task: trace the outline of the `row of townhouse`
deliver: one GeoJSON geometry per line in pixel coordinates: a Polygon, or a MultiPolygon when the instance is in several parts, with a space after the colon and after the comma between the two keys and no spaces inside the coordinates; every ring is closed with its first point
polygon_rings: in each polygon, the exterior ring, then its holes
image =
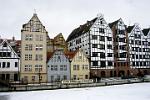
{"type": "Polygon", "coordinates": [[[48,61],[47,63],[48,67],[47,71],[48,77],[48,82],[51,82],[65,80],[80,80],[89,79],[89,73],[90,75],[89,68],[89,63],[88,58],[87,58],[82,50],[78,50],[74,52],[63,52],[63,50],[56,50],[56,51],[49,53],[48,54],[48,61]]]}
{"type": "Polygon", "coordinates": [[[23,82],[33,83],[40,82],[52,82],[64,80],[68,80],[85,79],[89,79],[89,62],[82,50],[77,50],[73,52],[68,52],[67,49],[67,44],[64,39],[62,34],[61,33],[52,39],[49,38],[48,33],[45,28],[42,24],[37,15],[38,14],[33,14],[33,16],[29,21],[28,23],[24,24],[23,24],[21,32],[21,61],[20,80],[23,82]]]}
{"type": "Polygon", "coordinates": [[[144,29],[142,30],[138,24],[131,26],[126,26],[121,18],[118,20],[108,24],[105,20],[103,15],[100,14],[96,17],[90,21],[87,21],[86,23],[75,29],[72,32],[68,37],[66,42],[61,32],[53,39],[49,39],[48,33],[36,14],[33,14],[32,18],[25,24],[23,24],[21,32],[21,41],[16,41],[13,39],[14,42],[5,40],[1,41],[0,54],[0,71],[0,75],[1,79],[8,80],[10,79],[15,81],[18,80],[25,82],[31,83],[38,82],[50,82],[59,81],[67,79],[71,80],[78,79],[87,79],[90,77],[98,77],[96,78],[105,77],[131,76],[134,76],[142,74],[150,74],[150,28],[144,29]],[[13,75],[10,73],[13,72],[13,75]]]}
{"type": "Polygon", "coordinates": [[[76,49],[81,48],[84,50],[90,61],[90,69],[91,77],[111,77],[122,76],[126,77],[140,75],[150,74],[150,29],[144,29],[142,30],[138,24],[132,25],[134,26],[126,26],[121,18],[118,20],[108,24],[105,20],[103,15],[102,14],[98,14],[96,18],[95,18],[90,21],[88,21],[84,24],[73,30],[71,34],[69,35],[67,39],[68,45],[68,49],[71,51],[78,50],[76,49]]]}

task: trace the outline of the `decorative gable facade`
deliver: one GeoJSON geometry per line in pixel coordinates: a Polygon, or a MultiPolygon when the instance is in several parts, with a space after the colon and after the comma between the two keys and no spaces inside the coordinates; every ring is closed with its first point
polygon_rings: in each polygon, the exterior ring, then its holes
{"type": "Polygon", "coordinates": [[[48,53],[47,69],[47,74],[48,82],[58,82],[64,80],[70,80],[70,64],[69,60],[64,53],[64,51],[62,50],[55,50],[54,52],[50,53],[48,53]]]}
{"type": "Polygon", "coordinates": [[[84,53],[83,50],[78,50],[74,52],[68,52],[67,51],[66,56],[68,56],[70,60],[71,75],[71,80],[83,80],[91,78],[90,77],[90,72],[89,61],[87,57],[84,53]]]}
{"type": "Polygon", "coordinates": [[[150,57],[149,59],[150,55],[150,48],[148,44],[148,42],[149,40],[147,35],[145,34],[144,36],[143,32],[140,27],[139,24],[134,24],[136,25],[130,26],[127,28],[129,41],[129,45],[130,61],[130,67],[132,68],[131,73],[133,74],[137,74],[141,72],[142,70],[142,74],[145,74],[149,72],[145,69],[150,68],[150,59],[149,61],[150,57]]]}
{"type": "Polygon", "coordinates": [[[83,50],[88,57],[90,62],[91,75],[93,75],[99,77],[104,77],[112,75],[112,71],[114,67],[114,63],[113,44],[113,35],[111,30],[109,26],[106,22],[103,16],[101,14],[97,16],[97,17],[90,21],[87,21],[87,23],[83,25],[82,25],[74,30],[72,32],[69,36],[67,40],[68,44],[68,48],[70,51],[74,51],[78,49],[79,48],[83,49],[83,50]],[[105,72],[106,70],[107,68],[107,72],[105,72]]]}
{"type": "Polygon", "coordinates": [[[33,14],[33,16],[29,21],[29,22],[23,25],[21,32],[21,78],[22,82],[29,83],[34,83],[38,82],[39,83],[43,82],[47,82],[47,66],[46,62],[47,58],[47,38],[48,34],[45,28],[45,26],[43,26],[41,22],[37,16],[37,14],[33,14]]]}

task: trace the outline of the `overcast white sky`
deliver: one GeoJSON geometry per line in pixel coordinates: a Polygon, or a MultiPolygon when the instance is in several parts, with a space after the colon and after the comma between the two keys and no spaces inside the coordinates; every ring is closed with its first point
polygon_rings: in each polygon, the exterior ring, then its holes
{"type": "Polygon", "coordinates": [[[21,37],[21,32],[22,24],[27,23],[32,16],[35,8],[38,15],[38,16],[43,24],[46,28],[46,29],[49,33],[50,38],[52,38],[61,32],[64,35],[65,39],[66,39],[73,29],[84,23],[88,20],[90,20],[97,16],[98,13],[103,13],[104,17],[108,24],[109,23],[116,20],[120,18],[122,18],[126,25],[133,25],[134,23],[138,23],[140,24],[142,28],[149,27],[150,27],[150,0],[0,0],[0,32],[1,38],[10,38],[14,36],[18,39],[22,38],[21,37]]]}

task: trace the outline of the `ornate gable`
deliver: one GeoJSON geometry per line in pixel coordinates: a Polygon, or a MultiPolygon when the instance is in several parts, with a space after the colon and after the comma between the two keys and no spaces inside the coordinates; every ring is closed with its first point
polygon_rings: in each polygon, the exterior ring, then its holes
{"type": "Polygon", "coordinates": [[[28,23],[24,24],[22,27],[22,31],[36,32],[48,33],[47,32],[45,28],[45,26],[43,26],[37,15],[38,14],[33,14],[33,16],[28,23]]]}

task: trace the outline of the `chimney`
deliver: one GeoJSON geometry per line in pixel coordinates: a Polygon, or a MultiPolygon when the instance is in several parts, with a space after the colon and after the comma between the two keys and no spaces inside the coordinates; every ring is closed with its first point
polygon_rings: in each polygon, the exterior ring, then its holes
{"type": "Polygon", "coordinates": [[[13,35],[12,40],[13,41],[15,41],[15,37],[13,35]]]}

